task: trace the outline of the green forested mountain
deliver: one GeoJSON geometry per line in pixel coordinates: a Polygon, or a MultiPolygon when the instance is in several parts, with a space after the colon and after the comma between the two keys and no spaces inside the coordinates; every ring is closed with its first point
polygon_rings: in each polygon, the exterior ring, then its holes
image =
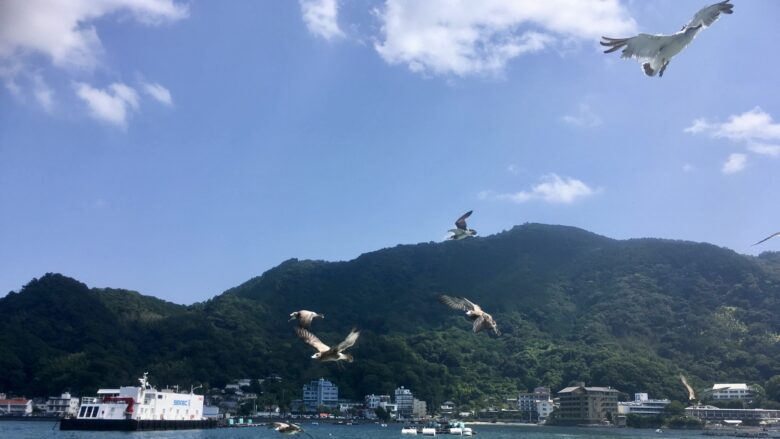
{"type": "Polygon", "coordinates": [[[780,255],[773,252],[754,258],[708,244],[652,239],[614,240],[571,227],[526,224],[496,235],[453,242],[404,245],[365,254],[347,263],[290,260],[206,302],[184,307],[125,290],[93,289],[61,275],[48,274],[0,300],[0,389],[31,395],[54,394],[66,389],[85,394],[101,386],[129,385],[142,371],[149,371],[155,383],[221,385],[230,379],[280,374],[288,387],[281,398],[293,399],[304,381],[322,376],[333,378],[344,397],[360,398],[367,393],[387,393],[400,384],[412,388],[416,395],[436,405],[446,399],[477,406],[541,384],[557,389],[575,380],[614,387],[629,394],[643,390],[655,397],[686,398],[676,376],[682,371],[698,387],[715,382],[743,382],[763,384],[780,371],[780,255]],[[327,343],[338,343],[354,325],[363,331],[353,353],[357,360],[343,369],[312,362],[310,349],[295,337],[288,313],[303,308],[325,313],[326,319],[315,321],[312,330],[327,343]],[[435,301],[437,293],[469,297],[495,316],[504,335],[471,334],[469,321],[435,301]]]}

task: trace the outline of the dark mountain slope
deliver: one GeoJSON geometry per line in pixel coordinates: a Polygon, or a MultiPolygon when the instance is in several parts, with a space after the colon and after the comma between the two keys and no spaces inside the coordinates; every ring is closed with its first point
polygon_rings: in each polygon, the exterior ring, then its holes
{"type": "MultiPolygon", "coordinates": [[[[327,376],[336,380],[344,397],[360,398],[365,393],[390,392],[397,384],[413,388],[417,395],[435,404],[447,399],[478,405],[539,384],[558,388],[574,380],[616,387],[625,392],[647,391],[658,397],[685,398],[676,376],[683,371],[698,385],[716,381],[762,383],[780,372],[780,269],[771,257],[749,257],[708,244],[651,239],[618,241],[570,227],[527,224],[496,235],[460,241],[399,246],[368,253],[348,262],[288,261],[204,303],[184,307],[121,291],[90,290],[72,279],[62,285],[32,282],[19,294],[0,299],[0,317],[26,315],[7,328],[12,337],[25,339],[26,348],[13,347],[2,365],[12,372],[0,385],[7,388],[46,388],[55,393],[86,362],[93,381],[116,386],[116,379],[148,370],[165,382],[221,384],[231,378],[281,373],[291,385],[287,400],[303,380],[327,376]],[[357,360],[342,370],[310,361],[311,350],[296,338],[286,315],[302,307],[325,313],[326,319],[316,321],[312,330],[327,343],[338,343],[354,325],[363,331],[353,353],[357,360]],[[438,293],[469,297],[494,315],[505,335],[499,338],[471,333],[469,321],[435,301],[438,293]],[[108,327],[124,337],[121,346],[97,336],[108,327]],[[57,317],[72,327],[61,336],[51,335],[57,317]],[[40,371],[67,370],[55,381],[35,381],[34,377],[48,377],[40,371]],[[96,352],[121,372],[108,371],[106,364],[94,365],[96,352]],[[100,310],[105,316],[84,321],[100,310]],[[47,362],[67,362],[64,369],[47,362]],[[62,306],[62,315],[50,312],[62,306]]],[[[94,382],[82,376],[83,387],[94,382]]],[[[6,334],[0,344],[9,346],[6,334]]]]}

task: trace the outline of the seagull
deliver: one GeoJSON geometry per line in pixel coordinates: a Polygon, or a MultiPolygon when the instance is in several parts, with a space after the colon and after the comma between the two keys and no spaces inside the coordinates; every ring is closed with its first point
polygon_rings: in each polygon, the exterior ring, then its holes
{"type": "Polygon", "coordinates": [[[690,401],[696,400],[695,390],[691,387],[687,381],[686,377],[684,375],[680,374],[680,379],[682,383],[685,387],[688,393],[688,397],[690,401]]]}
{"type": "Polygon", "coordinates": [[[683,50],[694,38],[702,28],[709,27],[719,18],[720,14],[733,14],[733,4],[729,4],[729,0],[725,0],[700,9],[695,15],[680,31],[671,35],[652,35],[643,33],[629,38],[616,38],[602,37],[600,44],[609,48],[603,53],[610,53],[623,48],[621,58],[636,58],[642,65],[644,73],[648,76],[662,76],[672,58],[683,50]]]}
{"type": "Polygon", "coordinates": [[[309,328],[314,318],[319,317],[324,319],[324,314],[320,314],[312,311],[304,310],[291,312],[289,321],[297,319],[300,327],[305,328],[309,328]]]}
{"type": "Polygon", "coordinates": [[[325,344],[315,335],[303,328],[299,327],[295,329],[297,334],[304,342],[312,346],[317,352],[310,357],[321,362],[337,361],[342,361],[353,362],[353,356],[343,351],[353,346],[359,337],[359,331],[353,328],[344,340],[332,348],[325,344]]]}
{"type": "Polygon", "coordinates": [[[455,222],[456,228],[454,229],[450,229],[449,232],[453,234],[447,239],[454,240],[458,240],[477,235],[477,231],[473,229],[469,229],[466,223],[466,219],[471,215],[473,211],[469,211],[463,215],[455,222]]]}
{"type": "Polygon", "coordinates": [[[780,236],[780,232],[776,232],[768,237],[752,245],[753,246],[760,244],[774,237],[779,236],[780,236]]]}
{"type": "Polygon", "coordinates": [[[291,423],[279,422],[274,422],[271,427],[278,432],[285,434],[291,435],[303,432],[303,429],[299,425],[291,423]]]}
{"type": "Polygon", "coordinates": [[[473,303],[465,298],[457,298],[445,295],[440,295],[438,298],[440,302],[449,307],[456,310],[465,310],[468,318],[473,321],[473,332],[477,333],[484,329],[492,330],[496,336],[500,336],[501,334],[493,317],[481,309],[479,305],[473,303]]]}

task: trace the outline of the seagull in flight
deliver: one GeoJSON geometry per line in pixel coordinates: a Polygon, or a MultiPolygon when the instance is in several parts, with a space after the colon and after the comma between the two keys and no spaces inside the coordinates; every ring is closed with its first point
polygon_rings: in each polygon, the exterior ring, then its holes
{"type": "Polygon", "coordinates": [[[318,351],[310,357],[323,363],[331,361],[337,362],[340,361],[352,362],[353,358],[351,354],[343,352],[353,346],[359,337],[359,331],[352,329],[345,339],[333,348],[325,344],[315,335],[304,328],[299,327],[295,329],[298,337],[318,351]]]}
{"type": "Polygon", "coordinates": [[[305,328],[309,328],[314,318],[320,317],[324,319],[324,314],[320,314],[312,311],[304,310],[300,310],[291,313],[289,321],[297,319],[300,327],[305,328]]]}
{"type": "Polygon", "coordinates": [[[603,53],[610,53],[623,48],[621,58],[628,58],[634,57],[641,63],[644,73],[648,76],[663,76],[664,72],[672,58],[679,53],[691,42],[701,29],[708,27],[718,19],[721,13],[726,14],[733,14],[733,4],[729,4],[729,0],[725,0],[700,9],[694,16],[680,31],[671,35],[654,35],[641,33],[633,37],[625,38],[618,38],[602,37],[601,45],[609,48],[603,53]]]}
{"type": "Polygon", "coordinates": [[[283,434],[291,435],[303,432],[303,429],[299,425],[292,423],[279,422],[275,422],[271,425],[273,429],[283,434]]]}
{"type": "Polygon", "coordinates": [[[473,321],[473,332],[477,333],[484,329],[493,331],[495,335],[500,336],[501,334],[493,317],[482,309],[481,307],[465,298],[457,298],[446,295],[441,295],[437,297],[441,303],[453,309],[466,311],[466,316],[473,321]]]}
{"type": "Polygon", "coordinates": [[[473,211],[469,211],[462,215],[455,223],[456,227],[455,229],[451,229],[447,232],[453,233],[451,234],[448,239],[453,240],[460,240],[468,237],[477,235],[477,231],[473,229],[469,229],[466,223],[466,219],[469,218],[473,211]]]}
{"type": "Polygon", "coordinates": [[[777,236],[780,236],[780,232],[776,232],[768,237],[752,245],[753,246],[760,244],[768,240],[777,236]]]}

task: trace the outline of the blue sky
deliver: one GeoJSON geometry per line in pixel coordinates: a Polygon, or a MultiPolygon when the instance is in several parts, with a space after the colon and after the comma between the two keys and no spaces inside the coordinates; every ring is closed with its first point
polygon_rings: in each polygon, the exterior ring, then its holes
{"type": "Polygon", "coordinates": [[[774,0],[735,1],[734,15],[722,17],[673,60],[662,79],[643,76],[638,62],[600,53],[598,37],[677,32],[706,1],[599,1],[431,2],[325,0],[294,2],[71,1],[11,0],[0,7],[0,292],[12,291],[46,272],[61,272],[94,286],[128,288],[180,303],[200,302],[267,270],[290,257],[348,261],[364,252],[396,245],[441,240],[459,214],[474,209],[469,225],[487,236],[526,222],[572,225],[614,238],[655,237],[709,242],[745,253],[780,249],[780,239],[750,248],[750,244],[780,229],[780,206],[772,189],[780,184],[780,82],[777,78],[780,4],[774,0]]]}

